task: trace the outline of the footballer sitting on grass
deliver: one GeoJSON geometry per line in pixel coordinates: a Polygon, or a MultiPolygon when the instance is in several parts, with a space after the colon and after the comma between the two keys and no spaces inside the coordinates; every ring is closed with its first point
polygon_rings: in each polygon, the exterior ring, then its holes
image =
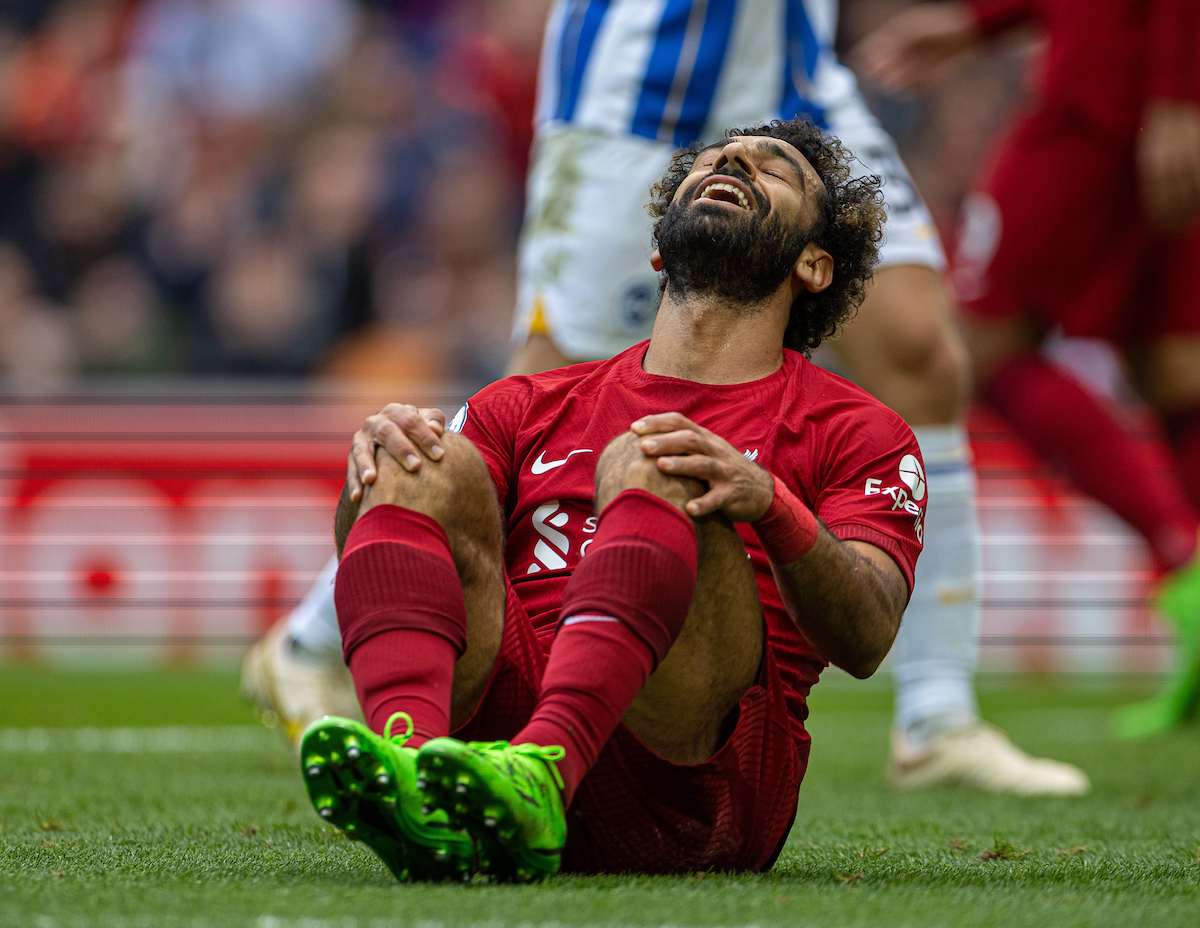
{"type": "Polygon", "coordinates": [[[651,339],[609,360],[496,382],[473,397],[447,428],[441,411],[393,404],[369,419],[354,438],[336,529],[340,558],[335,595],[345,654],[368,725],[331,717],[313,723],[302,740],[301,761],[310,797],[319,815],[370,846],[400,879],[466,879],[479,871],[501,880],[531,881],[556,872],[762,870],[771,867],[789,834],[809,753],[806,696],[828,662],[862,678],[874,672],[891,646],[908,598],[922,535],[924,480],[917,444],[904,420],[859,388],[809,363],[805,355],[836,330],[861,300],[876,259],[884,213],[877,178],[850,179],[848,151],[806,122],[794,121],[732,132],[720,143],[680,152],[654,191],[655,267],[665,272],[665,290],[651,339]]]}

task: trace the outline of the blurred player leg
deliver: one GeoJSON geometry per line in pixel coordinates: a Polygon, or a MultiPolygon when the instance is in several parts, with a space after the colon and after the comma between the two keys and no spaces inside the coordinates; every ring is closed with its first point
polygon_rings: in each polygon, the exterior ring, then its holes
{"type": "Polygon", "coordinates": [[[333,555],[323,568],[299,606],[286,619],[288,634],[297,650],[314,657],[329,660],[340,656],[342,649],[341,637],[332,598],[337,568],[337,558],[333,555]]]}
{"type": "Polygon", "coordinates": [[[343,661],[341,639],[334,602],[334,580],[337,568],[337,558],[331,558],[299,605],[286,617],[278,621],[263,638],[252,647],[243,660],[241,679],[242,696],[254,704],[265,724],[278,727],[291,744],[298,748],[300,736],[312,721],[326,715],[358,719],[362,717],[349,672],[343,661]]]}
{"type": "MultiPolygon", "coordinates": [[[[1127,738],[1152,734],[1194,715],[1200,695],[1200,566],[1196,566],[1198,513],[1188,494],[1193,475],[1164,473],[1110,406],[1037,352],[1049,328],[1057,323],[1066,334],[1106,338],[1130,356],[1144,397],[1161,409],[1186,415],[1200,397],[1193,365],[1198,360],[1185,349],[1173,358],[1162,346],[1186,344],[1200,328],[1191,270],[1199,253],[1194,232],[1174,239],[1154,238],[1129,198],[1093,196],[1099,189],[1132,189],[1133,148],[1087,132],[1049,113],[1036,113],[1019,124],[997,153],[984,192],[968,198],[954,276],[968,301],[968,341],[981,393],[1042,457],[1063,469],[1080,488],[1102,502],[1142,534],[1164,575],[1157,607],[1180,631],[1178,665],[1160,697],[1118,715],[1117,732],[1127,738]]],[[[1174,433],[1173,448],[1183,450],[1186,427],[1174,433]]]]}
{"type": "MultiPolygon", "coordinates": [[[[1081,490],[1098,499],[1143,535],[1161,569],[1172,570],[1187,562],[1195,554],[1198,518],[1180,482],[1171,476],[1162,474],[1140,440],[1115,415],[1104,400],[1096,396],[1070,374],[1032,350],[1006,358],[982,384],[981,395],[1008,420],[1040,457],[1064,470],[1081,490]]],[[[987,324],[988,333],[996,326],[987,324]]]]}
{"type": "Polygon", "coordinates": [[[1072,794],[1087,791],[1087,777],[1075,767],[1025,755],[1000,732],[980,721],[973,686],[980,634],[980,538],[975,506],[975,482],[965,430],[960,421],[965,394],[966,362],[939,272],[929,266],[905,265],[882,268],[867,302],[834,345],[838,354],[856,381],[900,412],[913,427],[925,460],[928,491],[924,544],[911,600],[892,651],[896,701],[889,776],[897,786],[915,787],[954,783],[1019,794],[1072,794]]]}
{"type": "MultiPolygon", "coordinates": [[[[1200,222],[1195,222],[1157,251],[1160,306],[1159,334],[1148,347],[1130,357],[1140,391],[1161,415],[1169,445],[1174,456],[1182,492],[1187,493],[1193,506],[1200,510],[1200,312],[1194,296],[1194,269],[1200,257],[1200,222]]],[[[1117,719],[1118,732],[1133,737],[1167,729],[1200,713],[1200,550],[1190,561],[1163,578],[1157,603],[1159,613],[1175,628],[1177,649],[1173,671],[1160,692],[1152,700],[1125,708],[1117,719]]]]}
{"type": "Polygon", "coordinates": [[[915,431],[925,462],[928,493],[923,551],[917,566],[914,590],[892,652],[896,700],[889,774],[895,785],[912,787],[954,783],[1019,794],[1075,794],[1089,789],[1084,773],[1066,764],[1030,757],[979,718],[973,687],[980,632],[981,541],[976,509],[974,472],[963,416],[971,385],[967,353],[957,328],[952,303],[941,276],[946,262],[929,214],[888,136],[871,123],[857,122],[839,134],[860,159],[865,173],[882,174],[889,215],[875,284],[855,318],[831,345],[853,380],[900,413],[915,431]]]}
{"type": "MultiPolygon", "coordinates": [[[[1139,439],[1129,432],[1103,401],[1040,355],[1019,353],[999,364],[984,386],[983,394],[1040,456],[1062,468],[1077,486],[1109,507],[1144,537],[1160,569],[1165,571],[1156,608],[1177,628],[1179,649],[1175,671],[1160,695],[1148,703],[1129,707],[1117,717],[1117,732],[1126,737],[1140,737],[1162,731],[1195,714],[1200,693],[1200,561],[1197,554],[1197,529],[1200,519],[1185,486],[1174,474],[1162,473],[1139,439]]],[[[1173,448],[1187,450],[1185,429],[1174,432],[1173,448]]],[[[1185,475],[1186,455],[1178,460],[1185,475]]],[[[988,333],[997,327],[989,321],[988,333]]]]}
{"type": "Polygon", "coordinates": [[[970,451],[960,426],[929,425],[913,427],[924,458],[929,498],[925,519],[925,546],[917,568],[913,594],[892,652],[895,695],[894,731],[910,746],[920,746],[941,733],[974,724],[979,717],[972,683],[979,645],[980,623],[979,594],[981,563],[979,531],[975,508],[975,479],[970,463],[970,451]]]}

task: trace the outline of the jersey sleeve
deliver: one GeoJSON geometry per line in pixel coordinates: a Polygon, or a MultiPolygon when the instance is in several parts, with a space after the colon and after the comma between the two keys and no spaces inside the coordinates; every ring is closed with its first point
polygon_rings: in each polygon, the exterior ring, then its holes
{"type": "Polygon", "coordinates": [[[968,4],[974,17],[976,25],[982,35],[991,36],[1034,19],[1035,13],[1035,0],[969,0],[968,4]]]}
{"type": "Polygon", "coordinates": [[[1146,68],[1146,98],[1200,103],[1200,4],[1193,0],[1152,0],[1147,35],[1146,68]]]}
{"type": "Polygon", "coordinates": [[[508,377],[489,385],[470,398],[447,426],[448,430],[459,432],[472,441],[483,457],[503,506],[515,484],[515,452],[516,438],[529,406],[533,389],[528,377],[508,377]]]}
{"type": "Polygon", "coordinates": [[[922,547],[927,493],[926,478],[921,454],[912,431],[901,418],[883,407],[867,406],[842,419],[842,426],[824,437],[823,446],[815,460],[818,473],[797,476],[814,512],[836,538],[867,542],[887,552],[899,566],[911,592],[916,561],[922,547]]]}

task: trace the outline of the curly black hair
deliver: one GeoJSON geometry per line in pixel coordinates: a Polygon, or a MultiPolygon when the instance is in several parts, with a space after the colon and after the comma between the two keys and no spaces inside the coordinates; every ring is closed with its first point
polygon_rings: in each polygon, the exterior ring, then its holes
{"type": "MultiPolygon", "coordinates": [[[[854,156],[838,140],[802,119],[786,121],[778,120],[757,127],[728,129],[724,137],[752,136],[776,138],[792,145],[808,160],[824,184],[824,191],[818,195],[818,216],[808,229],[808,239],[827,251],[833,259],[834,273],[831,285],[819,293],[804,291],[794,301],[784,339],[785,346],[809,354],[826,338],[832,336],[862,302],[875,267],[885,216],[879,176],[851,177],[850,162],[854,156]]],[[[657,248],[662,220],[680,185],[690,172],[697,154],[709,147],[700,143],[676,152],[666,173],[652,188],[648,210],[654,221],[654,243],[657,248]]]]}

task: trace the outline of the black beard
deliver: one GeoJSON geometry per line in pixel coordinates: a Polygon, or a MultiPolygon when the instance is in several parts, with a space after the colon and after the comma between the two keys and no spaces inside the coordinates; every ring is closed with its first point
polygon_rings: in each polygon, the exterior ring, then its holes
{"type": "Polygon", "coordinates": [[[752,305],[764,303],[788,276],[808,241],[808,229],[801,229],[772,214],[768,202],[753,188],[744,172],[733,169],[713,172],[742,179],[751,187],[757,202],[753,212],[734,212],[724,205],[710,205],[707,200],[694,200],[694,191],[710,177],[703,178],[672,202],[661,221],[658,231],[658,246],[670,292],[680,297],[699,295],[715,297],[736,304],[752,305]]]}

